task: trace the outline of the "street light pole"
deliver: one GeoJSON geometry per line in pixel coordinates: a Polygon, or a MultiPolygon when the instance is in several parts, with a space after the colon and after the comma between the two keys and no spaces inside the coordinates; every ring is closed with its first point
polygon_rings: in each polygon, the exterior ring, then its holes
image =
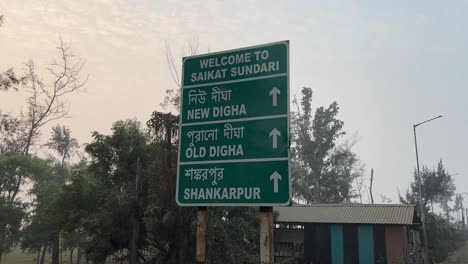
{"type": "Polygon", "coordinates": [[[419,200],[421,212],[422,227],[424,244],[423,251],[424,263],[429,264],[428,250],[428,246],[427,233],[425,215],[425,211],[423,207],[422,186],[422,180],[420,172],[419,160],[418,149],[416,132],[416,128],[420,125],[434,120],[442,117],[444,116],[440,115],[438,116],[419,123],[417,124],[413,124],[413,128],[415,145],[416,158],[417,168],[418,186],[419,194],[419,200]]]}

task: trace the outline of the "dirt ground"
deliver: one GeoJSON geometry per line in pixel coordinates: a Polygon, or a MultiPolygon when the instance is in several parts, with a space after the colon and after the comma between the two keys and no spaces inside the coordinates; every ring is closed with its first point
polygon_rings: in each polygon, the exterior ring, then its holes
{"type": "Polygon", "coordinates": [[[468,240],[464,245],[457,249],[455,252],[451,253],[447,260],[441,263],[442,264],[468,264],[468,240]]]}

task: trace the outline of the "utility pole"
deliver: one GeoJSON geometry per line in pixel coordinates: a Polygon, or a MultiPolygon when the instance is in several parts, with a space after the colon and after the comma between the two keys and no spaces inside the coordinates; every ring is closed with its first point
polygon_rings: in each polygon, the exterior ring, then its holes
{"type": "Polygon", "coordinates": [[[413,126],[415,149],[416,154],[417,172],[418,181],[419,201],[421,214],[422,226],[422,232],[424,244],[423,249],[424,264],[429,264],[428,249],[427,231],[426,227],[425,210],[423,202],[423,195],[422,190],[423,192],[422,183],[422,178],[420,173],[419,158],[417,140],[416,132],[416,128],[420,125],[434,120],[442,117],[442,115],[433,118],[414,125],[413,126]]]}

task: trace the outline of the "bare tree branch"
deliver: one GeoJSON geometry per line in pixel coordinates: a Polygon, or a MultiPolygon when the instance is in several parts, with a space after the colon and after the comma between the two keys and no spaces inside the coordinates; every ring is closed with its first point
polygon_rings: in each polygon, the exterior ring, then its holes
{"type": "Polygon", "coordinates": [[[180,76],[179,72],[178,67],[176,67],[175,63],[170,46],[169,45],[167,41],[166,43],[166,58],[172,78],[175,84],[180,88],[181,86],[180,76]]]}
{"type": "Polygon", "coordinates": [[[77,59],[71,51],[70,45],[65,44],[59,35],[59,44],[57,48],[59,52],[59,60],[54,59],[47,69],[52,79],[51,83],[47,84],[38,77],[35,67],[34,62],[30,60],[25,64],[26,68],[25,76],[26,80],[25,86],[30,95],[27,99],[29,124],[27,141],[24,147],[23,155],[27,155],[34,138],[39,132],[40,128],[52,121],[67,117],[69,112],[69,108],[63,100],[69,94],[82,91],[89,77],[86,77],[83,81],[80,76],[85,63],[82,59],[77,59]]]}
{"type": "Polygon", "coordinates": [[[187,56],[191,56],[195,55],[199,53],[199,43],[198,38],[193,38],[192,40],[188,40],[185,45],[181,47],[179,52],[179,57],[175,59],[173,55],[172,50],[168,42],[165,43],[165,51],[166,59],[173,82],[177,85],[177,89],[166,89],[166,95],[162,104],[161,105],[165,108],[168,106],[172,106],[179,110],[180,94],[180,90],[182,86],[182,81],[181,70],[182,66],[181,63],[183,58],[187,56]]]}

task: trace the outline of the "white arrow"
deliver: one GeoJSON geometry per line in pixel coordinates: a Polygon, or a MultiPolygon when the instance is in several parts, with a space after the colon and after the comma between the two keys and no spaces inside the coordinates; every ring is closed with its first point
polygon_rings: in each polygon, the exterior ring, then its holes
{"type": "Polygon", "coordinates": [[[278,88],[274,87],[273,87],[271,91],[269,93],[270,96],[272,96],[272,104],[273,106],[277,106],[277,95],[281,94],[280,93],[280,90],[278,88]]]}
{"type": "Polygon", "coordinates": [[[269,133],[270,138],[271,137],[273,137],[273,148],[276,149],[277,147],[277,137],[282,135],[281,134],[280,131],[275,128],[269,133]]]}
{"type": "Polygon", "coordinates": [[[281,176],[276,170],[270,177],[270,181],[273,180],[274,182],[273,181],[274,187],[274,193],[278,193],[278,181],[283,179],[282,178],[281,176]]]}

